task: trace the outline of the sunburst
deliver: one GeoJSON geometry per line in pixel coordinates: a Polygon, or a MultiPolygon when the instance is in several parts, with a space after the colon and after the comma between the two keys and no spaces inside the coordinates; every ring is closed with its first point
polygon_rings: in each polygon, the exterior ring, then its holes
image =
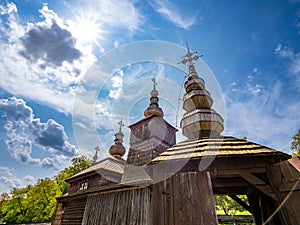
{"type": "Polygon", "coordinates": [[[99,40],[104,39],[104,34],[106,33],[102,28],[102,24],[100,18],[91,10],[83,11],[85,10],[81,10],[76,13],[74,13],[75,21],[73,21],[74,23],[74,28],[72,32],[77,41],[79,45],[88,45],[86,44],[96,45],[99,47],[101,47],[99,40]]]}

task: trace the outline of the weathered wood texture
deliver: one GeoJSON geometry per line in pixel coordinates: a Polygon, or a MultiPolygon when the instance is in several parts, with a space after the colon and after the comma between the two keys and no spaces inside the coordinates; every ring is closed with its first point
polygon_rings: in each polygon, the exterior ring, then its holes
{"type": "Polygon", "coordinates": [[[71,200],[63,204],[63,209],[61,225],[81,225],[82,220],[85,207],[86,203],[86,197],[81,197],[83,198],[69,199],[71,200]]]}
{"type": "Polygon", "coordinates": [[[152,200],[153,204],[153,225],[213,225],[217,224],[217,219],[211,183],[209,173],[205,172],[181,172],[160,183],[153,185],[153,196],[152,200]]]}
{"type": "Polygon", "coordinates": [[[269,174],[271,182],[271,185],[279,201],[278,201],[276,214],[279,214],[280,220],[284,221],[283,224],[287,225],[291,225],[300,224],[300,215],[299,211],[300,203],[300,162],[299,158],[293,158],[273,165],[268,169],[270,169],[269,174]]]}
{"type": "Polygon", "coordinates": [[[51,224],[54,225],[61,225],[62,218],[63,208],[63,203],[59,202],[57,202],[56,210],[54,216],[53,215],[53,220],[51,224]]]}
{"type": "Polygon", "coordinates": [[[115,183],[107,179],[103,176],[99,174],[96,173],[89,176],[84,177],[79,179],[73,180],[75,181],[70,182],[70,186],[68,192],[68,194],[73,194],[80,191],[79,189],[80,187],[80,183],[86,181],[88,182],[88,186],[87,189],[89,190],[98,188],[102,186],[106,186],[115,183]]]}
{"type": "Polygon", "coordinates": [[[84,225],[143,225],[152,224],[151,217],[152,219],[151,210],[151,194],[149,189],[145,187],[137,187],[124,190],[119,190],[108,192],[101,193],[89,196],[87,202],[82,223],[84,225]]]}

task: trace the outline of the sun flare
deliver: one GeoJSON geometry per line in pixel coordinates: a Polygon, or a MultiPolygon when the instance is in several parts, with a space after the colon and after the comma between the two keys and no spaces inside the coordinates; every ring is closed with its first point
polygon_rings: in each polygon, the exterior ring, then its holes
{"type": "Polygon", "coordinates": [[[97,39],[101,37],[101,30],[99,24],[98,25],[95,21],[89,20],[82,20],[78,22],[77,27],[78,30],[77,37],[80,41],[85,42],[97,42],[97,39]]]}
{"type": "Polygon", "coordinates": [[[100,46],[99,41],[100,39],[104,39],[103,35],[105,33],[103,29],[102,30],[102,26],[101,22],[98,17],[90,13],[84,13],[82,12],[78,14],[74,17],[76,18],[74,22],[75,24],[73,33],[77,40],[77,41],[80,45],[84,45],[89,44],[100,46]]]}

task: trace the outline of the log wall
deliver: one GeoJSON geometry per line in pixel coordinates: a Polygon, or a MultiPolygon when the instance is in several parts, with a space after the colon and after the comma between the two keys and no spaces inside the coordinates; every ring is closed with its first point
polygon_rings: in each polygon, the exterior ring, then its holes
{"type": "Polygon", "coordinates": [[[270,167],[270,171],[269,175],[272,182],[272,186],[275,192],[278,199],[278,206],[276,212],[273,214],[277,214],[280,218],[284,225],[293,225],[300,224],[300,215],[299,211],[300,203],[300,162],[299,158],[293,158],[273,165],[270,167]]]}
{"type": "Polygon", "coordinates": [[[101,193],[92,195],[88,197],[82,223],[82,225],[97,225],[95,224],[104,225],[108,224],[111,225],[150,225],[152,216],[151,213],[151,194],[149,189],[145,187],[136,187],[132,188],[124,189],[114,191],[106,192],[101,193]]]}
{"type": "Polygon", "coordinates": [[[212,188],[209,173],[205,172],[180,172],[163,182],[153,185],[153,224],[156,225],[208,225],[217,225],[217,219],[212,188]]]}

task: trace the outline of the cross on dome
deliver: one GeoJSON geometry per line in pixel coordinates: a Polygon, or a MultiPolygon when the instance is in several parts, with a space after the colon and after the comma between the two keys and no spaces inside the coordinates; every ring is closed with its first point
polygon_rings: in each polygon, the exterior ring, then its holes
{"type": "Polygon", "coordinates": [[[100,147],[98,146],[95,147],[96,152],[100,151],[100,147]]]}
{"type": "Polygon", "coordinates": [[[188,51],[186,55],[184,57],[183,55],[183,60],[180,62],[185,65],[186,64],[188,63],[189,66],[194,65],[194,62],[192,61],[196,61],[201,57],[203,57],[203,55],[197,55],[197,52],[191,52],[189,48],[187,41],[186,43],[187,49],[188,51]]]}
{"type": "Polygon", "coordinates": [[[122,127],[125,126],[125,125],[122,120],[119,122],[118,121],[118,125],[120,125],[119,131],[121,131],[122,127]]]}
{"type": "Polygon", "coordinates": [[[155,77],[154,77],[151,79],[153,83],[153,90],[156,90],[156,86],[158,86],[157,82],[156,81],[155,77]]]}
{"type": "Polygon", "coordinates": [[[94,156],[93,157],[93,163],[96,163],[98,158],[98,154],[97,156],[98,151],[100,151],[100,147],[98,146],[95,147],[95,151],[96,151],[94,156]]]}

